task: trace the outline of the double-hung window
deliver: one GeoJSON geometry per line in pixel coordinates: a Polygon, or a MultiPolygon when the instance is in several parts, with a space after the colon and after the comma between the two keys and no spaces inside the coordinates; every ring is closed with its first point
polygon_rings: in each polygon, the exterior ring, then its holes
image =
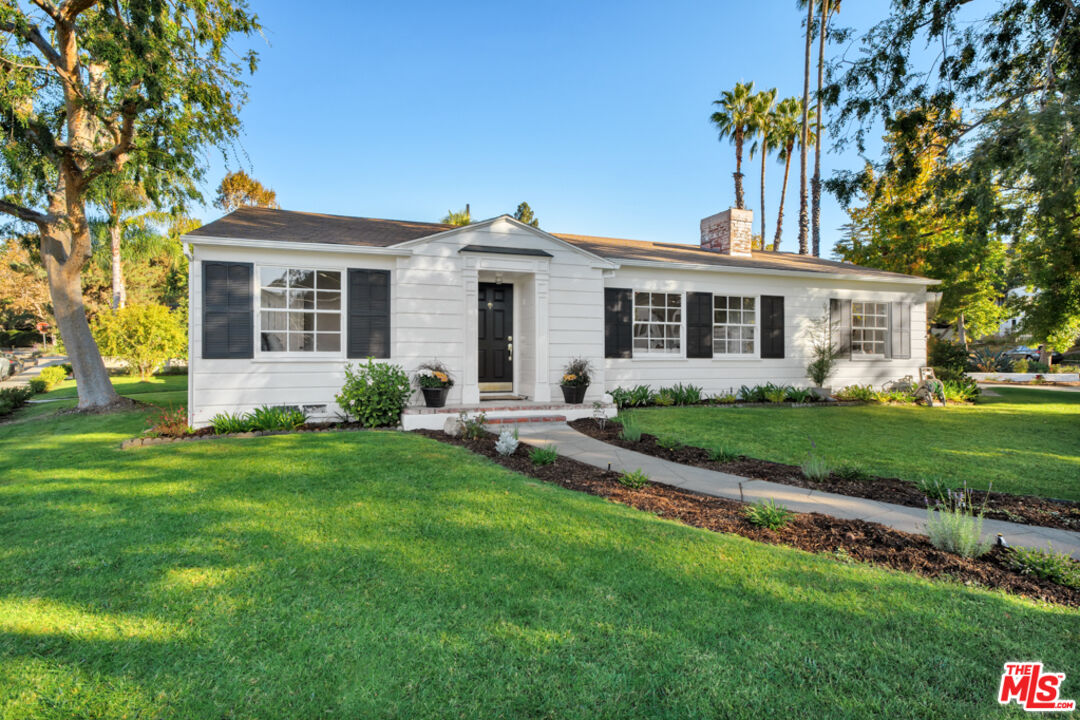
{"type": "Polygon", "coordinates": [[[751,355],[755,354],[756,312],[756,299],[752,297],[714,295],[713,355],[751,355]]]}
{"type": "Polygon", "coordinates": [[[851,350],[852,356],[875,356],[884,357],[886,352],[886,337],[889,327],[889,307],[888,303],[865,302],[853,301],[851,305],[851,350]]]}
{"type": "Polygon", "coordinates": [[[633,351],[637,354],[680,354],[682,349],[682,293],[634,292],[634,303],[633,351]]]}
{"type": "Polygon", "coordinates": [[[341,329],[342,295],[341,272],[276,266],[263,266],[259,271],[260,299],[260,348],[262,352],[317,353],[339,353],[342,347],[341,329]]]}

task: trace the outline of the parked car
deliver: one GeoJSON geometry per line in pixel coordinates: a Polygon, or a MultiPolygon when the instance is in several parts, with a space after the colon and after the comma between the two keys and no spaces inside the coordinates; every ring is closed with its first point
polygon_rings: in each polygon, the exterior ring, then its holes
{"type": "MultiPolygon", "coordinates": [[[[1040,353],[1038,349],[1034,349],[1027,346],[1019,346],[1003,352],[1002,354],[1011,360],[1017,360],[1025,358],[1031,361],[1039,361],[1040,357],[1040,353]]],[[[1051,355],[1051,364],[1057,364],[1063,361],[1063,354],[1059,352],[1053,352],[1051,355]]]]}

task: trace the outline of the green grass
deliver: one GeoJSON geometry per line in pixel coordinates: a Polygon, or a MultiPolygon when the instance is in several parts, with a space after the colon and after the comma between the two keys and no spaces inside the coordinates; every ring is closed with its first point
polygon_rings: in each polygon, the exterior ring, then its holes
{"type": "MultiPolygon", "coordinates": [[[[187,376],[174,376],[154,377],[147,381],[143,381],[136,377],[116,376],[109,379],[120,394],[145,403],[171,408],[187,403],[187,376]]],[[[34,396],[32,400],[47,400],[51,402],[35,402],[23,407],[10,418],[11,421],[23,421],[42,418],[75,407],[78,402],[75,381],[65,381],[52,391],[34,396]]]]}
{"type": "Polygon", "coordinates": [[[936,582],[682,526],[633,509],[517,476],[464,450],[411,435],[389,432],[314,434],[176,444],[120,451],[117,444],[145,427],[145,410],[108,416],[60,416],[0,426],[0,718],[101,718],[746,717],[1023,717],[1019,708],[999,709],[994,696],[1004,661],[1039,658],[1049,670],[1069,673],[1066,698],[1080,670],[1080,613],[967,587],[936,582]]]}
{"type": "Polygon", "coordinates": [[[631,411],[642,431],[659,436],[677,436],[688,445],[708,448],[722,444],[731,445],[747,456],[798,465],[804,461],[811,449],[811,439],[830,466],[855,465],[877,475],[910,479],[938,475],[953,485],[986,488],[991,481],[996,491],[1080,500],[1080,393],[995,387],[1002,397],[983,398],[978,404],[936,407],[877,405],[825,408],[722,408],[698,407],[648,408],[631,411]]]}

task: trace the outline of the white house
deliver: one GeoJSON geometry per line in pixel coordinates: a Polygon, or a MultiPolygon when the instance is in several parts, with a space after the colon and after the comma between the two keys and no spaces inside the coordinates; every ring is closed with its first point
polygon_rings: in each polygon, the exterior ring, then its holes
{"type": "MultiPolygon", "coordinates": [[[[507,407],[507,396],[519,399],[514,410],[526,414],[588,415],[605,392],[620,386],[692,383],[711,393],[767,381],[807,386],[808,334],[814,320],[828,315],[833,338],[842,355],[831,385],[876,384],[914,374],[925,361],[926,299],[931,280],[800,255],[750,250],[751,211],[731,209],[702,220],[700,244],[675,244],[549,233],[520,223],[505,215],[464,227],[244,207],[183,237],[190,255],[189,421],[203,427],[217,413],[249,410],[261,405],[302,405],[313,418],[333,418],[340,412],[333,399],[343,384],[346,364],[368,357],[385,358],[412,372],[421,362],[437,358],[447,364],[456,379],[445,413],[463,407],[507,407]],[[565,364],[574,357],[588,358],[595,372],[583,406],[564,408],[559,384],[565,364]]],[[[444,418],[413,407],[404,418],[405,427],[441,427],[444,418]]]]}

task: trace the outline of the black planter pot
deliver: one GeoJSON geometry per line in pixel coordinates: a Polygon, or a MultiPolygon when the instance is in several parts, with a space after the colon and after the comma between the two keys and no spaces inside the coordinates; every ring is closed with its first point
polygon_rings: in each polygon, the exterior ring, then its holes
{"type": "Polygon", "coordinates": [[[561,385],[562,390],[565,402],[569,404],[582,404],[585,395],[588,385],[561,385]]]}
{"type": "Polygon", "coordinates": [[[435,408],[444,407],[446,402],[450,387],[433,388],[429,387],[423,387],[421,389],[425,399],[425,406],[435,408]]]}

